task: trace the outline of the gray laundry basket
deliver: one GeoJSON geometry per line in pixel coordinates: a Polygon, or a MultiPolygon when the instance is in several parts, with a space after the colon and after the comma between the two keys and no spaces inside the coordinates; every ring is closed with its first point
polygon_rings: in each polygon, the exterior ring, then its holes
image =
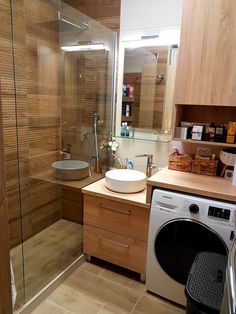
{"type": "Polygon", "coordinates": [[[185,289],[185,293],[187,298],[186,314],[198,314],[203,313],[212,314],[216,314],[220,313],[220,308],[223,296],[224,290],[225,273],[227,264],[227,256],[211,252],[200,252],[196,257],[194,261],[190,271],[185,289]]]}

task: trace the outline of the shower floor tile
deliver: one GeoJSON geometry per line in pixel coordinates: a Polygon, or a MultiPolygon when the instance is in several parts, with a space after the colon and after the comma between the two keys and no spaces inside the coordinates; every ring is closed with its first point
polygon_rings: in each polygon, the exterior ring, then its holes
{"type": "MultiPolygon", "coordinates": [[[[24,292],[26,301],[33,297],[33,296],[56,276],[74,261],[78,257],[82,254],[82,236],[83,230],[82,225],[62,219],[61,219],[52,225],[24,242],[23,247],[20,245],[11,250],[11,256],[15,278],[15,282],[17,291],[17,301],[15,309],[19,308],[24,302],[24,292]],[[24,269],[23,271],[22,265],[24,265],[24,269]]],[[[48,313],[53,313],[52,310],[48,310],[48,313]]]]}
{"type": "Polygon", "coordinates": [[[181,307],[176,306],[171,303],[152,295],[146,292],[145,285],[137,280],[135,274],[112,265],[94,260],[96,264],[85,262],[69,277],[40,305],[31,314],[60,313],[68,314],[72,313],[91,314],[95,313],[100,314],[178,314],[182,314],[186,311],[181,307]]]}

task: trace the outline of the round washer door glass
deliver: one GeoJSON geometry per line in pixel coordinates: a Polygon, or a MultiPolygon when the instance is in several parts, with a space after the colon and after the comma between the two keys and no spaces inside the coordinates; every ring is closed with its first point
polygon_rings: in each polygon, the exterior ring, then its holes
{"type": "Polygon", "coordinates": [[[192,264],[197,253],[205,251],[214,252],[225,255],[227,255],[227,248],[223,240],[212,230],[207,226],[198,222],[190,220],[177,219],[167,223],[158,231],[155,241],[155,254],[158,261],[163,270],[173,279],[182,284],[186,284],[189,272],[192,264]]]}

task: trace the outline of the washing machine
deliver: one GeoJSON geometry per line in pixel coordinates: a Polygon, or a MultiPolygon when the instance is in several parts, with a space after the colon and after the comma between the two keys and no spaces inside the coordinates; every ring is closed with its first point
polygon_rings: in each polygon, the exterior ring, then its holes
{"type": "Polygon", "coordinates": [[[146,280],[146,284],[147,290],[172,301],[182,305],[186,305],[186,300],[184,292],[185,286],[191,266],[195,257],[198,252],[209,251],[227,255],[234,237],[235,227],[235,222],[236,204],[228,202],[216,200],[159,189],[155,189],[153,193],[150,216],[147,259],[146,280]]]}

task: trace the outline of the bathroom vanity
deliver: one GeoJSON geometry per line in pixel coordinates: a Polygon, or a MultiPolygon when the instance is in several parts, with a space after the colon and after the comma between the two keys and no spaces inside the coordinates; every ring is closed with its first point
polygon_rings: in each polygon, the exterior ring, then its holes
{"type": "Polygon", "coordinates": [[[155,188],[158,188],[172,190],[180,192],[193,194],[232,202],[236,202],[236,187],[232,186],[231,182],[221,177],[210,176],[185,172],[170,170],[167,168],[165,168],[160,171],[147,180],[147,187],[146,202],[150,204],[151,203],[152,193],[155,188]]]}
{"type": "Polygon", "coordinates": [[[129,194],[112,192],[105,187],[105,179],[102,179],[87,186],[82,189],[84,200],[84,226],[83,249],[88,256],[94,256],[126,268],[137,272],[141,274],[141,279],[145,279],[146,269],[147,243],[151,200],[153,191],[156,188],[201,196],[208,198],[224,200],[235,203],[236,201],[236,187],[233,187],[230,182],[220,177],[207,176],[171,170],[165,168],[147,180],[147,188],[141,192],[129,194]]]}
{"type": "Polygon", "coordinates": [[[149,215],[149,204],[145,203],[146,195],[146,190],[136,193],[128,194],[112,192],[105,187],[105,180],[102,179],[82,189],[84,196],[84,230],[83,245],[84,252],[89,256],[94,256],[113,263],[126,268],[137,272],[141,274],[141,279],[144,279],[146,271],[146,259],[149,215]]]}

